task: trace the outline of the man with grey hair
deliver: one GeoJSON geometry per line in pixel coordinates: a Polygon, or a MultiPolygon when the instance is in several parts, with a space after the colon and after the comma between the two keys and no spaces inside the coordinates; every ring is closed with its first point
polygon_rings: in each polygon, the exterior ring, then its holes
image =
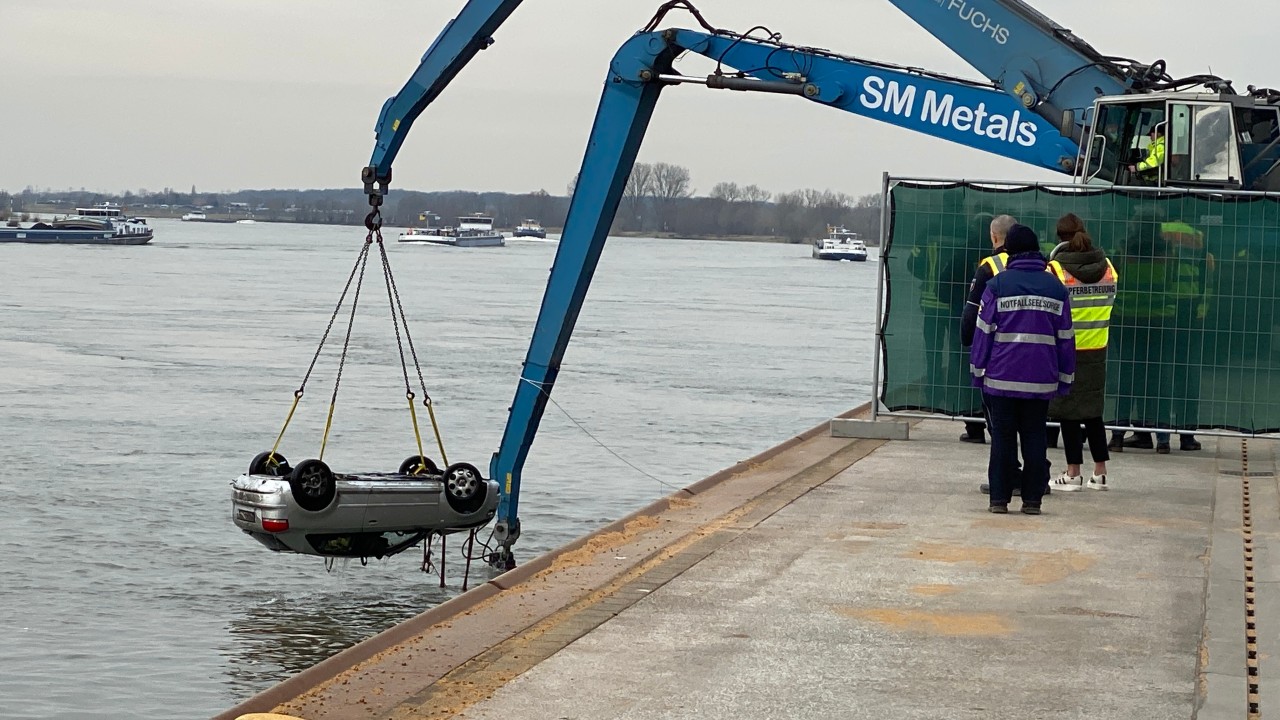
{"type": "MultiPolygon", "coordinates": [[[[981,261],[971,282],[968,295],[961,322],[961,341],[963,346],[967,347],[971,346],[974,338],[980,302],[987,284],[995,275],[1004,270],[1008,260],[1008,255],[1004,250],[1004,243],[1010,228],[1017,224],[1017,220],[1007,213],[992,218],[989,227],[989,234],[993,249],[992,254],[981,261]]],[[[960,437],[961,442],[984,444],[986,425],[982,422],[965,422],[965,434],[960,437]]]]}

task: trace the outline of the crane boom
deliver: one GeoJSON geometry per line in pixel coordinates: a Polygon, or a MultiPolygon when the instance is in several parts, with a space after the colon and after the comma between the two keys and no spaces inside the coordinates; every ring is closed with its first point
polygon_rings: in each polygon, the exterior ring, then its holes
{"type": "MultiPolygon", "coordinates": [[[[1023,106],[1059,126],[1065,111],[1072,111],[1081,121],[1098,95],[1121,95],[1144,87],[1150,66],[1119,62],[1100,53],[1088,43],[1021,0],[888,0],[1004,91],[1019,99],[1023,106]]],[[[1080,128],[1078,124],[1066,134],[1078,141],[1080,128]]]]}
{"type": "Polygon", "coordinates": [[[361,171],[364,190],[375,208],[380,205],[391,179],[392,164],[409,130],[416,119],[476,54],[493,44],[492,35],[523,0],[469,0],[459,14],[445,26],[421,58],[419,66],[399,92],[384,103],[375,126],[375,145],[369,164],[361,171]]]}

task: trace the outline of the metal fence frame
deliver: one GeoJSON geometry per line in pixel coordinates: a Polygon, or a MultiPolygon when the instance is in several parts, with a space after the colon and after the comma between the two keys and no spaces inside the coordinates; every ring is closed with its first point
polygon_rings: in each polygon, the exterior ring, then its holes
{"type": "MultiPolygon", "coordinates": [[[[882,417],[906,419],[942,419],[963,422],[986,422],[986,418],[933,413],[893,411],[881,407],[881,364],[887,362],[884,352],[886,283],[889,239],[891,224],[890,191],[895,184],[905,182],[926,184],[953,185],[959,183],[996,188],[1022,188],[1064,190],[1090,194],[1120,190],[1142,194],[1161,195],[1223,195],[1222,190],[1187,188],[1159,188],[1135,186],[1093,186],[1070,183],[949,178],[896,176],[884,171],[882,175],[879,255],[877,266],[876,299],[871,404],[871,420],[875,421],[882,417]]],[[[1254,438],[1280,440],[1279,433],[1254,433],[1217,429],[1205,429],[1185,430],[1108,424],[1107,430],[1178,434],[1190,434],[1209,437],[1254,438]]],[[[1232,191],[1230,195],[1280,198],[1280,192],[1250,191],[1232,191]]],[[[1050,421],[1048,425],[1057,427],[1058,423],[1050,421]]]]}

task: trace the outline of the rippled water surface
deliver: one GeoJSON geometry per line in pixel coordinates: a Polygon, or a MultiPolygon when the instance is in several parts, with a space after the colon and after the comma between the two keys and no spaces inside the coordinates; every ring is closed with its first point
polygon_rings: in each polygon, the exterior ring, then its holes
{"type": "MultiPolygon", "coordinates": [[[[321,559],[269,552],[231,525],[228,484],[276,435],[364,237],[357,229],[273,224],[227,225],[156,221],[156,241],[145,247],[0,245],[0,488],[5,499],[0,512],[0,716],[7,718],[129,717],[135,720],[209,716],[456,593],[462,577],[451,574],[447,589],[419,569],[422,554],[412,551],[385,561],[339,563],[329,572],[321,559]]],[[[869,399],[875,264],[818,262],[805,246],[614,238],[605,250],[553,397],[526,466],[517,559],[529,559],[869,399]]],[[[503,249],[460,250],[390,243],[389,253],[451,458],[486,467],[499,441],[556,246],[515,242],[503,249]]],[[[344,471],[393,470],[414,446],[381,276],[372,274],[362,297],[325,460],[344,471]]],[[[325,351],[281,448],[290,459],[316,456],[337,360],[325,351]]],[[[452,546],[449,570],[462,570],[452,546]]],[[[491,575],[474,567],[473,584],[491,575]]]]}

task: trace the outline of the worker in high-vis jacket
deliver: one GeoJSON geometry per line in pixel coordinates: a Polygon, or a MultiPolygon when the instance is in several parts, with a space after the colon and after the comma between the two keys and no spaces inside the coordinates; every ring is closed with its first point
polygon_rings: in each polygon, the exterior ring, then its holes
{"type": "MultiPolygon", "coordinates": [[[[1007,213],[995,217],[991,220],[988,228],[989,238],[992,245],[991,254],[980,261],[974,276],[969,285],[968,296],[961,320],[961,342],[964,347],[970,347],[973,342],[979,305],[987,284],[991,279],[1005,268],[1008,262],[1008,253],[1003,249],[1008,231],[1018,221],[1007,213]]],[[[985,444],[985,423],[965,422],[965,432],[959,437],[962,442],[985,444]]]]}
{"type": "Polygon", "coordinates": [[[1161,122],[1153,126],[1149,132],[1150,141],[1147,147],[1147,155],[1141,162],[1129,165],[1130,173],[1136,173],[1138,178],[1145,183],[1154,184],[1157,179],[1160,166],[1164,164],[1166,155],[1165,123],[1161,122]]]}
{"type": "MultiPolygon", "coordinates": [[[[1161,231],[1161,214],[1152,208],[1137,212],[1129,224],[1124,237],[1117,242],[1116,265],[1124,275],[1124,284],[1118,288],[1110,330],[1109,346],[1115,349],[1110,358],[1109,378],[1115,390],[1115,425],[1139,428],[1169,428],[1172,414],[1173,394],[1172,366],[1164,360],[1168,354],[1165,347],[1173,336],[1164,329],[1175,327],[1177,309],[1170,292],[1172,272],[1171,250],[1161,231]]],[[[1133,438],[1124,439],[1125,431],[1113,431],[1109,450],[1122,453],[1127,448],[1150,449],[1154,446],[1150,432],[1137,431],[1133,438]]]]}
{"type": "MultiPolygon", "coordinates": [[[[1116,424],[1159,428],[1182,427],[1178,448],[1182,451],[1200,451],[1203,445],[1195,438],[1194,429],[1200,425],[1199,408],[1206,337],[1204,327],[1209,295],[1208,277],[1214,265],[1214,257],[1206,250],[1204,233],[1184,221],[1165,221],[1155,216],[1142,216],[1134,223],[1120,263],[1127,277],[1116,304],[1120,374],[1116,424]]],[[[1126,440],[1122,431],[1113,432],[1110,450],[1153,449],[1163,455],[1171,451],[1169,432],[1156,432],[1154,444],[1151,432],[1139,430],[1126,440]]]]}
{"type": "MultiPolygon", "coordinates": [[[[968,404],[964,396],[973,394],[968,382],[967,357],[963,349],[955,319],[961,313],[965,301],[969,269],[974,260],[972,245],[966,236],[967,227],[962,223],[938,222],[928,228],[918,242],[907,254],[907,270],[919,280],[918,297],[922,331],[924,372],[919,408],[936,412],[951,413],[968,404]]],[[[971,404],[979,405],[978,397],[971,404]]]]}
{"type": "Polygon", "coordinates": [[[1034,230],[1021,224],[1009,229],[1004,247],[1010,259],[1005,269],[989,281],[981,299],[970,358],[973,384],[981,389],[989,412],[992,440],[988,466],[990,512],[1007,513],[1014,482],[1020,483],[1023,514],[1040,515],[1047,471],[1046,437],[1047,415],[1050,399],[1069,393],[1075,373],[1075,339],[1067,288],[1048,270],[1034,230]],[[1019,445],[1024,463],[1023,472],[1014,475],[1019,445]]]}
{"type": "Polygon", "coordinates": [[[1051,256],[1048,269],[1065,285],[1070,298],[1072,323],[1075,335],[1075,380],[1068,395],[1052,399],[1048,416],[1060,424],[1067,467],[1064,473],[1050,482],[1053,490],[1071,492],[1084,489],[1107,490],[1108,439],[1103,419],[1110,320],[1119,282],[1119,274],[1104,251],[1095,245],[1081,218],[1068,212],[1056,222],[1056,235],[1060,242],[1051,256]],[[1084,439],[1087,439],[1094,466],[1087,483],[1082,473],[1084,439]]]}

